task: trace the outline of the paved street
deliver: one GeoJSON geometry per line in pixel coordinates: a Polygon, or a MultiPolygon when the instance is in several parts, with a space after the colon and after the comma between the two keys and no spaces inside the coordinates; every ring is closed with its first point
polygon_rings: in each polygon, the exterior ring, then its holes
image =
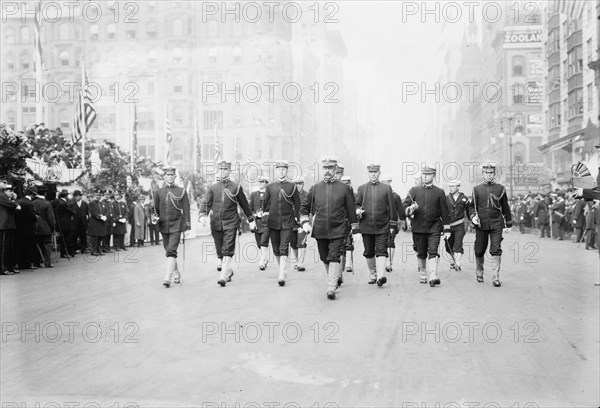
{"type": "MultiPolygon", "coordinates": [[[[434,288],[419,283],[414,254],[403,261],[400,248],[386,286],[368,285],[361,243],[355,251],[356,273],[344,273],[345,281],[335,301],[327,301],[325,279],[321,265],[309,261],[306,272],[291,271],[286,287],[279,288],[274,265],[261,272],[255,264],[243,261],[236,264],[234,280],[224,288],[218,287],[214,255],[203,257],[211,248],[209,237],[186,241],[186,262],[182,285],[166,289],[162,285],[164,259],[162,247],[146,247],[118,259],[111,254],[86,261],[82,256],[70,263],[63,259],[56,267],[1,277],[2,363],[2,407],[41,406],[54,402],[61,407],[71,403],[94,403],[103,406],[177,407],[181,406],[228,407],[298,406],[319,407],[419,407],[426,406],[597,407],[599,402],[599,322],[598,253],[565,241],[540,240],[536,235],[521,235],[513,231],[504,238],[502,288],[493,288],[488,271],[484,285],[475,282],[472,249],[474,234],[466,235],[467,251],[462,272],[449,271],[447,261],[440,262],[442,285],[434,288]]],[[[243,234],[241,247],[249,259],[258,257],[250,234],[243,234]]],[[[396,247],[410,249],[410,236],[401,232],[396,247]]]]}

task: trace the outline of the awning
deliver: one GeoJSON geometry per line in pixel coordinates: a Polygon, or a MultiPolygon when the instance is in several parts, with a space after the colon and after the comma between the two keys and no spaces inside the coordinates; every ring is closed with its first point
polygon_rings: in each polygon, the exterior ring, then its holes
{"type": "Polygon", "coordinates": [[[539,150],[543,153],[548,153],[565,147],[567,151],[571,151],[571,145],[576,142],[580,140],[585,133],[586,129],[584,128],[572,133],[572,134],[563,137],[552,141],[538,147],[539,150]]]}

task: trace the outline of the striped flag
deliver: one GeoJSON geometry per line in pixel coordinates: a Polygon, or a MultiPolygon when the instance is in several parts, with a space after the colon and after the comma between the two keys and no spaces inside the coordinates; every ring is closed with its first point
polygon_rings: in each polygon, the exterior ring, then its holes
{"type": "Polygon", "coordinates": [[[170,122],[165,108],[165,121],[166,143],[166,149],[165,160],[166,164],[170,164],[170,157],[171,143],[173,138],[172,135],[171,127],[170,122]]]}
{"type": "Polygon", "coordinates": [[[40,35],[41,27],[41,9],[42,7],[41,0],[39,0],[37,4],[36,3],[34,22],[34,31],[33,68],[35,73],[37,68],[38,62],[41,69],[43,69],[42,47],[41,42],[41,33],[40,35]]]}
{"type": "Polygon", "coordinates": [[[560,13],[563,14],[572,19],[581,19],[583,14],[583,10],[587,0],[557,0],[555,4],[556,7],[555,10],[560,13]]]}
{"type": "Polygon", "coordinates": [[[84,69],[84,74],[82,79],[83,83],[76,108],[76,115],[73,122],[72,139],[73,144],[78,143],[87,133],[96,119],[96,112],[92,102],[90,89],[89,88],[89,83],[84,69]]]}
{"type": "Polygon", "coordinates": [[[219,141],[216,137],[215,139],[214,150],[214,161],[217,162],[221,160],[221,150],[219,141]]]}

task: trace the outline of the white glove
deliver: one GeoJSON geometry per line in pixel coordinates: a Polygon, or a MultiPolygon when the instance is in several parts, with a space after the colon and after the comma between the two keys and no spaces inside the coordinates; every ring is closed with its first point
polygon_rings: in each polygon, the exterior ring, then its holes
{"type": "Polygon", "coordinates": [[[19,205],[17,205],[16,208],[16,210],[21,210],[21,206],[19,205]]]}
{"type": "Polygon", "coordinates": [[[449,232],[444,232],[443,235],[443,239],[446,240],[450,239],[451,235],[451,233],[449,232]]]}
{"type": "Polygon", "coordinates": [[[574,198],[578,199],[583,197],[583,188],[576,188],[574,192],[572,194],[573,198],[574,198]]]}
{"type": "Polygon", "coordinates": [[[312,229],[311,225],[307,222],[305,222],[302,227],[303,231],[307,234],[311,234],[309,233],[313,230],[312,229]]]}
{"type": "Polygon", "coordinates": [[[356,211],[357,218],[360,220],[361,219],[364,212],[365,211],[361,208],[357,208],[356,211]]]}
{"type": "Polygon", "coordinates": [[[257,230],[256,229],[256,223],[255,221],[251,221],[250,223],[249,221],[249,226],[251,231],[257,230]]]}
{"type": "Polygon", "coordinates": [[[480,220],[478,216],[476,215],[474,216],[473,216],[472,220],[473,224],[478,225],[476,226],[480,226],[480,220]]]}

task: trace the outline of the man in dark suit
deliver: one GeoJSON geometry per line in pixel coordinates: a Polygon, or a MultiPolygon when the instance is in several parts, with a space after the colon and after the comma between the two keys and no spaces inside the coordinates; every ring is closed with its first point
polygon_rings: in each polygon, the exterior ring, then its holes
{"type": "Polygon", "coordinates": [[[35,244],[34,232],[37,219],[32,202],[35,190],[32,186],[25,189],[25,196],[16,202],[21,206],[21,210],[16,212],[15,216],[16,234],[16,247],[18,250],[17,261],[20,269],[37,269],[37,267],[32,265],[33,261],[35,244]]]}
{"type": "Polygon", "coordinates": [[[89,218],[88,233],[90,237],[91,251],[91,256],[101,256],[103,254],[100,248],[100,239],[105,236],[106,230],[105,224],[107,219],[103,212],[103,208],[100,202],[102,195],[102,190],[95,190],[94,199],[89,204],[89,218]]]}
{"type": "Polygon", "coordinates": [[[89,210],[88,203],[82,199],[82,194],[80,190],[75,190],[73,194],[74,201],[70,207],[75,211],[74,218],[73,249],[74,248],[82,253],[87,253],[87,231],[89,220],[89,210]]]}
{"type": "Polygon", "coordinates": [[[73,229],[73,218],[75,211],[68,205],[67,198],[69,194],[66,189],[62,189],[56,202],[56,207],[55,207],[58,229],[61,236],[59,240],[60,242],[60,253],[61,258],[67,258],[75,256],[70,249],[70,243],[72,239],[73,229]]]}
{"type": "Polygon", "coordinates": [[[35,227],[36,256],[34,256],[34,262],[40,267],[43,260],[45,268],[52,268],[51,256],[52,254],[51,237],[55,230],[55,216],[51,205],[42,194],[46,192],[46,187],[42,186],[36,188],[32,187],[33,191],[35,195],[32,202],[37,218],[36,229],[35,227]]]}
{"type": "Polygon", "coordinates": [[[126,233],[127,214],[128,212],[127,206],[123,199],[123,195],[117,191],[111,204],[112,206],[112,213],[114,214],[113,225],[113,246],[116,251],[126,250],[124,242],[124,237],[126,233]]]}
{"type": "Polygon", "coordinates": [[[0,179],[0,275],[12,275],[18,271],[14,269],[13,247],[15,227],[15,212],[21,208],[14,200],[11,192],[6,193],[12,186],[5,181],[0,179]]]}

